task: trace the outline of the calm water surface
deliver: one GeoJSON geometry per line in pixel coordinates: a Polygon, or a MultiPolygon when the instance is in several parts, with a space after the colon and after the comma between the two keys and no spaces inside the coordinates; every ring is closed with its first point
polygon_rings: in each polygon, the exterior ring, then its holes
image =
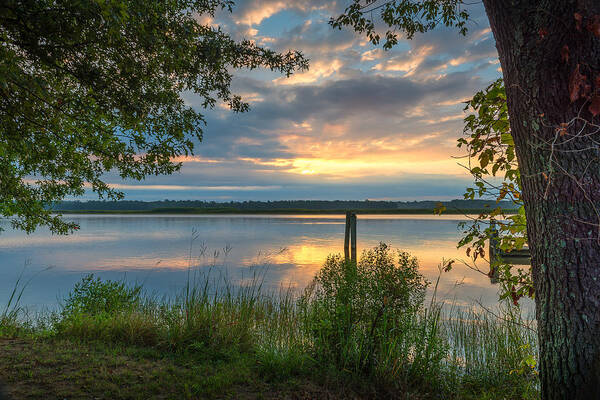
{"type": "MultiPolygon", "coordinates": [[[[6,221],[0,222],[6,230],[0,234],[0,304],[5,304],[22,269],[26,279],[32,278],[23,296],[21,303],[35,309],[52,308],[65,296],[76,281],[86,274],[92,272],[102,277],[143,283],[149,291],[162,295],[175,295],[185,287],[189,268],[227,275],[232,282],[244,285],[255,273],[263,274],[266,287],[275,288],[282,286],[305,287],[330,253],[343,252],[344,215],[205,215],[201,216],[179,215],[148,216],[144,215],[69,215],[68,218],[80,224],[81,230],[70,236],[54,236],[42,229],[31,235],[12,230],[6,221]]],[[[438,275],[438,265],[443,258],[465,258],[464,250],[455,248],[461,233],[458,226],[461,216],[395,215],[358,215],[358,251],[375,246],[382,241],[396,248],[408,251],[419,259],[422,273],[434,283],[438,275]]],[[[457,263],[452,272],[441,275],[439,295],[467,305],[477,300],[489,306],[497,302],[497,287],[484,275],[457,263]]],[[[485,262],[480,267],[485,270],[485,262]]]]}

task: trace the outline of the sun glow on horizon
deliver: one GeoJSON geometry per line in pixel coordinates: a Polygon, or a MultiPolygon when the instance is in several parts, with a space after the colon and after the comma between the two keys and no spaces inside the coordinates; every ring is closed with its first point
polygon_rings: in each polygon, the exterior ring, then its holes
{"type": "Polygon", "coordinates": [[[278,162],[284,172],[299,175],[313,175],[339,179],[374,176],[387,177],[399,176],[409,174],[440,174],[452,176],[466,176],[464,168],[458,165],[456,160],[416,161],[396,161],[392,159],[379,159],[370,157],[366,157],[362,159],[353,159],[299,158],[290,160],[287,165],[282,162],[278,162]]]}

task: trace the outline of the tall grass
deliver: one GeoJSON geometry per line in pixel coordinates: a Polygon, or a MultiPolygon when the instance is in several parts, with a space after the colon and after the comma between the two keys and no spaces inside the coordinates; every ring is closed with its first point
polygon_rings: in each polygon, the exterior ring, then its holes
{"type": "MultiPolygon", "coordinates": [[[[49,328],[54,335],[82,340],[98,340],[144,346],[201,357],[226,358],[242,354],[254,357],[261,373],[269,380],[303,375],[347,383],[389,396],[399,393],[415,392],[438,398],[462,398],[485,393],[500,393],[507,398],[535,398],[537,394],[535,363],[537,345],[534,327],[529,326],[517,308],[503,304],[496,312],[445,306],[434,298],[429,304],[424,304],[424,291],[427,284],[417,270],[417,261],[401,252],[395,260],[384,245],[364,253],[359,264],[348,263],[339,257],[331,256],[313,284],[302,294],[288,288],[270,292],[264,289],[262,274],[256,274],[244,286],[237,286],[221,275],[191,275],[185,288],[179,296],[164,299],[146,294],[141,286],[86,277],[74,287],[59,312],[51,314],[49,328]]],[[[17,319],[18,308],[12,303],[11,313],[4,312],[0,325],[5,324],[5,318],[17,319]]],[[[17,289],[10,298],[18,299],[17,289]]]]}
{"type": "MultiPolygon", "coordinates": [[[[14,335],[19,332],[30,331],[32,327],[32,319],[26,308],[22,306],[21,301],[23,294],[29,285],[38,275],[51,268],[49,267],[39,271],[25,281],[25,272],[30,262],[26,262],[13,286],[8,298],[4,306],[1,310],[0,317],[0,334],[5,335],[9,334],[14,335]]],[[[43,318],[36,317],[37,322],[41,322],[43,318]]]]}

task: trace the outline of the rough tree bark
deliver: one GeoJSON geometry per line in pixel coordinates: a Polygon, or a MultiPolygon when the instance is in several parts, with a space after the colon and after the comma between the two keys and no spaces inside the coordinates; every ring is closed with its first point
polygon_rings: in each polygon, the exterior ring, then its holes
{"type": "Polygon", "coordinates": [[[600,107],[600,58],[600,0],[483,0],[495,38],[505,82],[511,127],[522,177],[522,190],[526,209],[528,234],[531,248],[540,352],[539,362],[542,399],[600,399],[600,213],[600,133],[589,123],[600,124],[600,118],[594,110],[600,107]]]}

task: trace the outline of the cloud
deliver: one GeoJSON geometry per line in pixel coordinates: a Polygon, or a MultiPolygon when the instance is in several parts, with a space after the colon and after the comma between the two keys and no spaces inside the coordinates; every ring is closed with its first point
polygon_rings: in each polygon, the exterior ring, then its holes
{"type": "MultiPolygon", "coordinates": [[[[399,198],[406,199],[459,197],[471,178],[452,156],[460,155],[455,142],[462,132],[462,102],[498,76],[497,56],[493,38],[481,4],[468,8],[473,18],[467,38],[460,36],[457,31],[442,27],[409,41],[403,40],[389,52],[370,44],[349,29],[335,31],[327,23],[330,16],[337,15],[346,3],[342,2],[247,0],[238,3],[233,13],[219,13],[205,22],[222,28],[236,38],[249,38],[275,51],[302,50],[311,63],[309,71],[286,78],[269,71],[236,71],[232,89],[252,105],[249,113],[236,114],[224,109],[204,110],[208,124],[194,156],[176,159],[184,163],[181,172],[168,177],[149,177],[145,183],[127,182],[120,187],[137,198],[152,198],[162,191],[172,198],[237,199],[399,198]]],[[[186,94],[187,103],[200,110],[201,100],[186,94]]]]}
{"type": "Polygon", "coordinates": [[[245,1],[240,1],[234,12],[233,17],[234,21],[239,24],[254,25],[258,25],[266,19],[284,10],[292,10],[305,14],[314,10],[326,10],[333,11],[335,8],[335,1],[328,4],[321,1],[313,0],[296,0],[292,1],[274,0],[247,0],[245,1]]]}
{"type": "Polygon", "coordinates": [[[299,123],[317,118],[329,122],[342,121],[359,117],[364,118],[375,114],[385,125],[385,119],[391,120],[404,117],[416,107],[425,103],[430,104],[430,100],[437,100],[451,96],[467,95],[483,84],[480,79],[469,71],[448,74],[434,81],[419,82],[406,77],[363,74],[357,78],[332,80],[312,85],[293,85],[289,87],[264,86],[262,97],[268,99],[256,105],[248,116],[250,120],[264,120],[268,118],[272,121],[286,119],[299,123]]]}
{"type": "Polygon", "coordinates": [[[389,58],[383,62],[375,65],[373,69],[380,71],[395,71],[406,72],[405,76],[409,76],[415,72],[432,53],[434,53],[435,48],[432,44],[427,46],[421,46],[395,57],[389,58]]]}
{"type": "Polygon", "coordinates": [[[312,83],[329,77],[340,70],[343,65],[341,61],[337,59],[330,61],[322,61],[318,60],[313,63],[307,72],[295,74],[288,78],[284,77],[280,77],[274,80],[274,83],[285,85],[293,85],[307,83],[312,83]]]}
{"type": "Polygon", "coordinates": [[[250,113],[239,115],[229,114],[225,120],[209,119],[203,142],[197,147],[201,160],[221,160],[209,165],[196,162],[197,168],[186,162],[182,172],[209,181],[231,180],[235,182],[276,182],[283,186],[304,183],[311,184],[323,180],[338,184],[348,179],[404,179],[408,176],[444,175],[453,179],[466,175],[451,157],[456,154],[456,140],[461,130],[462,115],[458,101],[467,97],[484,83],[470,72],[455,72],[433,82],[413,80],[409,77],[363,74],[355,78],[304,84],[283,85],[246,78],[235,82],[240,89],[258,94],[264,101],[254,104],[250,113]],[[447,103],[438,104],[441,99],[452,99],[447,103]]]}
{"type": "Polygon", "coordinates": [[[201,191],[254,191],[267,190],[280,189],[282,186],[208,186],[186,185],[163,185],[141,184],[137,185],[131,184],[114,183],[109,186],[119,190],[143,190],[166,191],[188,191],[192,190],[201,191]]]}

